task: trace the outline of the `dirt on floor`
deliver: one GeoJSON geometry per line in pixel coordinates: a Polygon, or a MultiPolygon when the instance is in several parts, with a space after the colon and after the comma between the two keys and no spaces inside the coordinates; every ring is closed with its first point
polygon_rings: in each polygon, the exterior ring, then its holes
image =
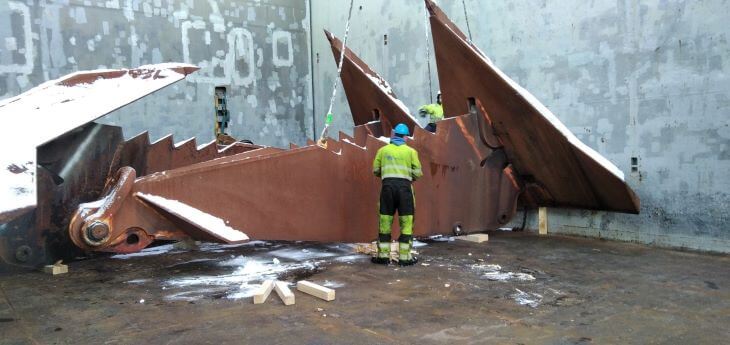
{"type": "Polygon", "coordinates": [[[418,243],[419,261],[416,266],[406,267],[373,265],[366,256],[353,253],[353,245],[276,242],[255,242],[238,246],[203,244],[197,249],[179,249],[171,244],[150,248],[138,254],[96,257],[69,263],[69,274],[55,276],[33,272],[0,277],[0,344],[416,344],[723,344],[730,338],[730,256],[673,251],[632,244],[557,236],[539,237],[532,233],[491,232],[489,241],[481,244],[445,238],[418,243]],[[336,289],[336,300],[329,302],[295,291],[296,303],[286,307],[274,292],[263,305],[254,305],[250,296],[264,279],[278,279],[292,283],[304,279],[336,289]]]}

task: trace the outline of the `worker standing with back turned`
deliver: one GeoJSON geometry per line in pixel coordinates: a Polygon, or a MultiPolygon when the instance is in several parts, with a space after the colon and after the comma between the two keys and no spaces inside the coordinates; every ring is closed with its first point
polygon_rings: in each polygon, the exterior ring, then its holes
{"type": "Polygon", "coordinates": [[[400,233],[398,250],[400,266],[413,265],[417,260],[411,253],[415,206],[415,200],[412,186],[412,182],[423,175],[417,151],[405,144],[405,137],[409,135],[409,130],[407,126],[401,123],[394,128],[389,144],[378,150],[373,165],[373,172],[375,176],[382,178],[382,184],[379,208],[379,234],[377,244],[377,256],[372,258],[373,263],[384,264],[390,264],[390,254],[391,227],[397,210],[401,234],[400,233]]]}
{"type": "Polygon", "coordinates": [[[423,106],[419,108],[419,115],[422,117],[429,116],[429,122],[425,128],[428,131],[434,133],[436,132],[437,122],[443,120],[444,115],[441,98],[441,93],[439,89],[437,96],[437,103],[433,104],[428,104],[423,106]]]}

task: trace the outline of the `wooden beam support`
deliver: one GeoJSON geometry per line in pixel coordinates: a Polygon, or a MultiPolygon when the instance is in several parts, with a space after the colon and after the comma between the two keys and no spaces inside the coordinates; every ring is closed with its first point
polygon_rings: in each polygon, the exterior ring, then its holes
{"type": "Polygon", "coordinates": [[[285,282],[277,281],[275,283],[275,289],[277,294],[281,299],[285,305],[291,305],[295,304],[295,297],[293,293],[289,288],[285,282]]]}
{"type": "Polygon", "coordinates": [[[260,288],[256,292],[253,297],[253,303],[256,304],[260,304],[264,303],[270,294],[274,287],[274,281],[272,280],[267,280],[262,283],[262,284],[260,288]]]}
{"type": "Polygon", "coordinates": [[[48,265],[44,266],[44,272],[47,273],[54,275],[63,274],[68,273],[68,267],[67,265],[58,263],[59,264],[48,265]]]}
{"type": "Polygon", "coordinates": [[[538,214],[538,225],[539,235],[547,235],[548,233],[548,221],[547,208],[545,207],[539,207],[538,214]]]}
{"type": "Polygon", "coordinates": [[[297,290],[313,296],[317,297],[326,301],[331,301],[335,299],[335,290],[326,287],[304,280],[297,282],[297,290]]]}
{"type": "Polygon", "coordinates": [[[454,237],[455,239],[467,241],[471,242],[480,243],[488,241],[489,236],[487,235],[489,234],[484,234],[478,233],[480,234],[472,234],[461,236],[456,236],[454,237]]]}

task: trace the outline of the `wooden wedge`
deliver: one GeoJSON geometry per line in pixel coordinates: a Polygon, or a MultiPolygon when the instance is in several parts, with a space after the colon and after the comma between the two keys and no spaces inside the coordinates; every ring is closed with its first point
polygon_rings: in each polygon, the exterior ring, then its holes
{"type": "Polygon", "coordinates": [[[44,268],[44,272],[47,273],[54,275],[63,274],[68,273],[68,266],[64,264],[62,264],[60,260],[59,261],[52,265],[45,265],[44,268]]]}
{"type": "Polygon", "coordinates": [[[467,241],[471,242],[480,243],[488,241],[488,234],[471,234],[463,236],[458,236],[454,237],[455,239],[467,241]]]}
{"type": "Polygon", "coordinates": [[[316,297],[322,299],[326,301],[331,301],[335,299],[335,290],[326,287],[304,280],[297,282],[297,290],[316,297]]]}
{"type": "Polygon", "coordinates": [[[256,292],[253,297],[253,303],[256,304],[260,304],[264,303],[270,294],[274,287],[274,281],[272,280],[267,280],[262,283],[262,284],[260,288],[256,292]]]}
{"type": "Polygon", "coordinates": [[[285,305],[291,305],[295,304],[295,297],[293,293],[289,288],[285,282],[277,281],[275,283],[275,289],[277,294],[281,299],[285,305]]]}

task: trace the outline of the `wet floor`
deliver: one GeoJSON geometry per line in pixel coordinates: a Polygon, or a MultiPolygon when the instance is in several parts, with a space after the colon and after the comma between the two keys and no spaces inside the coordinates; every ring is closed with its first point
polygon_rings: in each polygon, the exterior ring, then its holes
{"type": "Polygon", "coordinates": [[[421,259],[414,267],[378,266],[371,264],[366,256],[355,254],[351,245],[271,242],[255,242],[240,246],[205,244],[193,250],[164,245],[136,254],[97,258],[69,263],[69,274],[54,277],[36,272],[0,277],[0,344],[162,344],[285,343],[308,344],[438,343],[461,344],[608,344],[612,343],[711,344],[725,343],[730,335],[730,257],[665,250],[638,245],[567,237],[538,237],[529,233],[491,233],[489,242],[479,244],[460,241],[430,241],[417,248],[421,259]],[[285,306],[273,293],[264,305],[252,305],[250,295],[264,279],[277,279],[293,283],[303,278],[336,289],[337,299],[329,303],[295,291],[296,305],[285,306]]]}

